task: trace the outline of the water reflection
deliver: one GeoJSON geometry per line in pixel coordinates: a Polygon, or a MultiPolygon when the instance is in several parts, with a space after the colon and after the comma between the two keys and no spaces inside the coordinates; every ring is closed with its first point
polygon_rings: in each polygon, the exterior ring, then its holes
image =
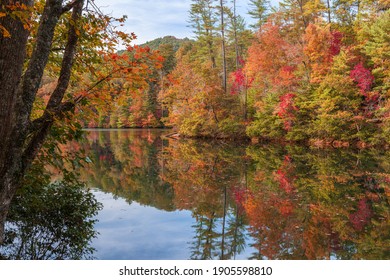
{"type": "MultiPolygon", "coordinates": [[[[183,249],[187,254],[184,259],[233,259],[237,258],[274,259],[389,259],[389,196],[390,170],[388,152],[366,151],[355,152],[347,150],[316,151],[294,146],[281,147],[267,146],[260,147],[196,140],[177,140],[161,138],[167,132],[156,130],[125,130],[121,131],[91,131],[83,145],[93,163],[83,172],[83,176],[90,181],[91,185],[137,205],[152,207],[166,213],[175,213],[183,209],[191,214],[192,229],[183,249]]],[[[143,247],[149,241],[142,240],[143,247]]],[[[145,258],[157,258],[148,254],[145,258]]],[[[129,240],[118,240],[124,244],[129,240]]],[[[173,241],[176,235],[169,236],[173,241]]],[[[165,247],[168,253],[170,244],[165,247]]],[[[158,258],[170,258],[166,255],[158,258]]]]}
{"type": "Polygon", "coordinates": [[[100,204],[95,199],[92,193],[88,192],[83,184],[73,183],[65,180],[45,185],[37,184],[27,185],[19,191],[15,198],[14,202],[11,206],[5,229],[5,238],[4,242],[0,248],[0,259],[34,260],[73,259],[86,259],[93,258],[94,249],[91,245],[91,240],[95,237],[97,233],[94,228],[95,221],[94,217],[100,208],[100,204]]]}
{"type": "Polygon", "coordinates": [[[260,254],[269,258],[324,259],[330,258],[345,259],[387,259],[389,252],[384,248],[389,248],[389,211],[388,196],[389,192],[386,155],[374,154],[368,151],[357,153],[343,150],[331,151],[310,151],[295,147],[288,147],[277,157],[274,149],[248,149],[248,153],[256,162],[256,170],[252,176],[251,189],[244,204],[252,230],[258,241],[255,245],[260,254]]]}

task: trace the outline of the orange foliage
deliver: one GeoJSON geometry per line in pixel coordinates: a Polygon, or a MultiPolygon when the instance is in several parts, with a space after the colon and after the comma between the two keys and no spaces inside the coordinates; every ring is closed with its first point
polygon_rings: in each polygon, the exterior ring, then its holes
{"type": "MultiPolygon", "coordinates": [[[[150,113],[145,112],[145,99],[153,71],[162,67],[161,63],[162,59],[158,52],[150,50],[150,48],[143,48],[138,46],[128,47],[128,51],[121,54],[116,53],[112,54],[108,54],[103,57],[104,65],[94,72],[94,77],[86,79],[85,84],[79,87],[78,92],[78,99],[83,99],[88,98],[89,102],[89,110],[84,108],[84,118],[93,118],[98,119],[99,116],[110,116],[118,112],[119,108],[123,108],[123,105],[131,99],[131,106],[127,107],[127,112],[122,112],[128,116],[124,117],[117,115],[119,121],[125,126],[145,126],[157,122],[150,113]],[[127,118],[132,113],[132,120],[127,118]]],[[[103,126],[108,126],[106,122],[103,126]]]]}
{"type": "Polygon", "coordinates": [[[304,51],[305,55],[308,57],[311,69],[311,74],[310,81],[313,83],[319,83],[323,78],[329,71],[333,60],[333,56],[337,55],[340,50],[341,39],[342,35],[338,32],[331,32],[329,26],[322,26],[314,24],[309,24],[304,35],[304,40],[305,44],[304,51]]]}
{"type": "Polygon", "coordinates": [[[270,22],[262,26],[262,31],[257,34],[257,40],[255,40],[248,50],[248,56],[244,70],[245,74],[247,75],[248,79],[253,80],[252,87],[258,90],[260,93],[268,90],[277,91],[277,90],[290,89],[297,83],[297,76],[294,75],[294,71],[299,62],[300,62],[298,48],[290,43],[282,36],[280,27],[270,22]]]}

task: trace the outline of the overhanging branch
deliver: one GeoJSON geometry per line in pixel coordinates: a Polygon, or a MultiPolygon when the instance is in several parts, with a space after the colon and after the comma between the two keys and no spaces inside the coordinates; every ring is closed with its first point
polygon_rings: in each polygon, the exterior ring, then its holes
{"type": "Polygon", "coordinates": [[[74,103],[67,102],[62,104],[62,100],[67,89],[70,79],[76,48],[78,41],[78,33],[76,25],[82,14],[82,11],[84,0],[77,0],[69,3],[73,3],[72,22],[69,26],[68,39],[65,49],[60,74],[56,88],[50,98],[42,117],[32,122],[29,127],[28,132],[29,136],[23,154],[23,161],[24,169],[28,168],[34,158],[42,145],[51,127],[56,119],[64,116],[66,112],[74,108],[74,103]]]}
{"type": "Polygon", "coordinates": [[[72,14],[72,20],[69,24],[68,40],[65,49],[64,56],[62,62],[60,74],[57,85],[53,93],[50,98],[45,111],[47,112],[54,109],[61,104],[62,100],[67,89],[69,84],[71,73],[78,41],[79,33],[77,29],[77,23],[81,17],[84,0],[76,0],[74,6],[72,14]]]}

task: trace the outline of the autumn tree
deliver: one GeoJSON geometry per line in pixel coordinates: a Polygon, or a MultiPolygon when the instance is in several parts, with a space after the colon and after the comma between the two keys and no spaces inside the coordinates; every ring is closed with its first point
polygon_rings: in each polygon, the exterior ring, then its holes
{"type": "Polygon", "coordinates": [[[257,40],[253,42],[248,51],[248,56],[244,70],[251,83],[249,90],[252,105],[256,111],[254,122],[247,129],[247,135],[269,138],[281,137],[285,131],[291,128],[293,116],[293,112],[297,109],[294,105],[295,92],[301,78],[296,73],[300,65],[300,57],[299,48],[284,38],[279,26],[270,22],[262,26],[262,31],[258,33],[257,40]]]}
{"type": "Polygon", "coordinates": [[[367,65],[365,66],[365,70],[370,72],[367,80],[367,75],[359,75],[355,77],[361,76],[359,79],[362,86],[366,85],[366,95],[373,96],[375,97],[377,102],[376,107],[376,113],[375,117],[381,120],[380,126],[384,133],[385,138],[388,139],[389,131],[389,103],[390,81],[390,60],[388,54],[390,50],[390,40],[388,35],[390,31],[390,26],[389,22],[390,18],[390,9],[378,15],[378,16],[374,21],[365,23],[359,33],[359,39],[362,52],[367,58],[367,65]]]}
{"type": "MultiPolygon", "coordinates": [[[[79,63],[88,61],[89,55],[84,55],[95,53],[95,57],[102,57],[107,50],[113,50],[118,38],[126,39],[133,37],[123,33],[105,29],[114,19],[101,14],[92,12],[89,8],[94,7],[93,2],[89,2],[88,9],[84,8],[84,0],[65,1],[61,0],[33,1],[26,0],[17,2],[11,1],[3,1],[0,10],[0,24],[2,32],[0,34],[0,81],[1,85],[0,94],[2,101],[0,105],[0,211],[0,238],[2,239],[5,219],[12,200],[17,190],[21,188],[23,179],[44,143],[50,131],[57,120],[64,119],[75,109],[76,104],[85,101],[88,96],[88,90],[79,92],[72,95],[66,93],[70,85],[74,89],[72,82],[72,69],[81,69],[81,65],[91,65],[87,63],[79,63]],[[51,73],[57,80],[53,89],[49,94],[40,114],[36,115],[34,111],[34,104],[37,99],[37,94],[47,69],[56,70],[51,73]],[[91,24],[97,18],[103,25],[91,24]],[[52,64],[54,56],[57,67],[51,68],[52,64]],[[91,30],[92,34],[86,34],[84,30],[91,30]],[[85,40],[89,37],[91,41],[85,40]]],[[[93,89],[105,79],[92,81],[89,88],[93,89]]]]}
{"type": "Polygon", "coordinates": [[[170,85],[160,97],[162,101],[169,111],[168,124],[176,128],[180,134],[188,136],[197,137],[228,138],[235,138],[243,136],[243,126],[239,119],[239,104],[237,99],[230,94],[226,94],[221,84],[220,73],[220,69],[213,68],[209,61],[203,62],[197,59],[200,50],[198,44],[190,44],[179,49],[177,56],[177,66],[169,76],[170,80],[170,85]]]}

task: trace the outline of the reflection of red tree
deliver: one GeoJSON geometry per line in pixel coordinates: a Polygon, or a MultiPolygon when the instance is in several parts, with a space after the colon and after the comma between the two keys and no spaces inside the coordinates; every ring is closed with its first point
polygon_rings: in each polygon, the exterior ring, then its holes
{"type": "Polygon", "coordinates": [[[331,220],[329,215],[321,206],[314,204],[309,205],[310,216],[309,220],[308,220],[303,233],[303,241],[302,246],[305,252],[305,256],[309,259],[319,259],[330,258],[331,244],[338,244],[338,236],[332,233],[331,220]],[[335,240],[332,243],[330,237],[335,240]]]}
{"type": "Polygon", "coordinates": [[[292,214],[294,208],[293,204],[290,200],[286,199],[288,200],[281,200],[278,206],[280,213],[284,216],[290,216],[288,215],[292,214]]]}
{"type": "Polygon", "coordinates": [[[264,256],[270,259],[278,259],[287,258],[289,248],[294,248],[294,255],[299,257],[300,245],[298,244],[302,238],[300,219],[294,211],[293,205],[290,198],[285,198],[285,194],[276,192],[263,185],[259,190],[247,192],[246,199],[243,205],[250,225],[249,230],[251,234],[257,241],[254,246],[264,256]]]}
{"type": "Polygon", "coordinates": [[[247,189],[242,187],[237,186],[233,188],[232,191],[233,198],[237,206],[238,212],[240,215],[244,213],[245,210],[244,205],[248,195],[248,191],[247,189]]]}
{"type": "Polygon", "coordinates": [[[284,159],[283,163],[280,168],[276,171],[276,179],[279,183],[280,188],[284,190],[287,193],[291,193],[294,189],[293,182],[294,178],[292,175],[294,171],[293,168],[291,161],[291,159],[287,154],[284,159]]]}
{"type": "Polygon", "coordinates": [[[359,231],[363,230],[364,226],[368,224],[369,221],[373,215],[373,212],[371,208],[368,203],[367,199],[363,197],[358,203],[358,210],[354,213],[349,215],[349,219],[353,226],[355,230],[359,231]]]}
{"type": "Polygon", "coordinates": [[[137,145],[132,145],[129,147],[132,153],[133,160],[134,166],[141,168],[143,165],[143,157],[144,159],[143,153],[142,146],[137,143],[135,144],[137,145]]]}

